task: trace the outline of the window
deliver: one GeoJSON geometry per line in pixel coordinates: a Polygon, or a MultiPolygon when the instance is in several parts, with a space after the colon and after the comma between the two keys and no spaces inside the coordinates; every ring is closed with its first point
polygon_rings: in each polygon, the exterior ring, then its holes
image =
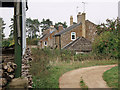
{"type": "Polygon", "coordinates": [[[47,41],[45,41],[44,44],[44,46],[47,46],[47,41]]]}
{"type": "Polygon", "coordinates": [[[75,32],[71,32],[71,40],[75,40],[76,38],[76,33],[75,32]]]}

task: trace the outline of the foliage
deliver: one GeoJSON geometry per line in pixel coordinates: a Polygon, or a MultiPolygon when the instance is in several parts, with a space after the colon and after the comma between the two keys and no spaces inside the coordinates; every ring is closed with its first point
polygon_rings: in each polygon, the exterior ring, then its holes
{"type": "Polygon", "coordinates": [[[38,38],[34,38],[32,39],[28,38],[26,39],[27,45],[38,45],[39,38],[38,40],[38,38]]]}
{"type": "Polygon", "coordinates": [[[53,26],[53,22],[49,19],[46,19],[46,21],[43,17],[43,19],[40,23],[40,27],[42,28],[42,31],[47,30],[52,24],[53,26]]]}
{"type": "Polygon", "coordinates": [[[8,40],[4,40],[3,42],[2,40],[2,47],[9,47],[10,43],[8,40]]]}
{"type": "Polygon", "coordinates": [[[93,52],[97,54],[98,55],[100,55],[112,57],[116,57],[117,59],[118,53],[118,39],[114,34],[109,32],[106,32],[97,37],[94,43],[93,44],[93,52]]]}
{"type": "Polygon", "coordinates": [[[1,25],[0,32],[0,36],[2,36],[2,40],[5,36],[3,32],[5,28],[5,24],[6,25],[3,19],[4,18],[0,18],[0,25],[1,23],[0,27],[1,25]]]}
{"type": "Polygon", "coordinates": [[[11,46],[15,44],[14,40],[11,38],[6,39],[8,40],[3,40],[2,43],[2,47],[7,47],[11,46]]]}
{"type": "MultiPolygon", "coordinates": [[[[26,21],[26,28],[27,30],[26,31],[28,35],[28,38],[36,38],[38,35],[35,33],[39,32],[40,21],[39,23],[38,19],[34,19],[32,20],[31,18],[27,18],[26,21]]],[[[11,30],[10,33],[9,38],[12,38],[13,40],[14,36],[14,18],[11,18],[11,25],[9,26],[11,30]]]]}
{"type": "Polygon", "coordinates": [[[81,76],[80,87],[82,88],[86,88],[87,90],[88,87],[83,80],[81,76]]]}
{"type": "Polygon", "coordinates": [[[103,78],[106,82],[107,82],[108,86],[114,88],[118,88],[118,66],[112,68],[111,69],[106,71],[105,73],[104,71],[103,78]]]}
{"type": "Polygon", "coordinates": [[[119,26],[120,26],[119,19],[114,20],[110,20],[108,19],[107,18],[106,23],[107,24],[103,23],[97,26],[97,34],[99,35],[105,32],[111,32],[115,34],[116,36],[118,34],[119,26]]]}
{"type": "Polygon", "coordinates": [[[67,28],[66,22],[62,23],[63,22],[57,22],[59,23],[55,23],[54,27],[58,30],[58,27],[60,24],[64,27],[62,28],[67,28]]]}
{"type": "Polygon", "coordinates": [[[11,31],[10,32],[9,38],[14,38],[14,18],[11,18],[11,25],[9,27],[11,31]]]}
{"type": "Polygon", "coordinates": [[[15,44],[15,43],[14,39],[9,39],[10,44],[8,45],[11,46],[15,44]]]}
{"type": "Polygon", "coordinates": [[[98,25],[97,29],[98,27],[98,31],[97,33],[98,35],[93,44],[93,52],[98,56],[104,56],[102,57],[110,59],[108,58],[114,58],[112,57],[117,58],[118,56],[118,43],[120,39],[119,40],[118,33],[118,27],[120,26],[119,23],[116,22],[119,20],[112,21],[114,20],[108,20],[107,18],[106,22],[107,20],[107,24],[104,24],[98,25]]]}
{"type": "Polygon", "coordinates": [[[38,34],[37,36],[37,32],[39,32],[40,23],[38,19],[34,19],[32,20],[31,18],[27,18],[26,21],[26,25],[28,37],[29,38],[34,39],[32,38],[37,38],[38,34]]]}

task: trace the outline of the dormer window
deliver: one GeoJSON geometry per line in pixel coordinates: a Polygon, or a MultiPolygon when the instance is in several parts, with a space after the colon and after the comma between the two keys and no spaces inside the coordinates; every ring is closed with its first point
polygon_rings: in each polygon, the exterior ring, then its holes
{"type": "Polygon", "coordinates": [[[47,41],[45,41],[44,44],[44,46],[47,46],[47,41]]]}
{"type": "Polygon", "coordinates": [[[76,32],[71,32],[71,40],[75,40],[76,38],[76,32]]]}

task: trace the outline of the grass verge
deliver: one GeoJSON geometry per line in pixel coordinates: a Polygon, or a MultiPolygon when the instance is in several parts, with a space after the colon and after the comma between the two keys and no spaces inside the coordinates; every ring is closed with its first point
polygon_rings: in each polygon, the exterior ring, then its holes
{"type": "Polygon", "coordinates": [[[108,86],[114,88],[118,88],[118,66],[112,68],[111,69],[106,71],[105,73],[104,71],[103,78],[106,82],[107,82],[108,86]]]}

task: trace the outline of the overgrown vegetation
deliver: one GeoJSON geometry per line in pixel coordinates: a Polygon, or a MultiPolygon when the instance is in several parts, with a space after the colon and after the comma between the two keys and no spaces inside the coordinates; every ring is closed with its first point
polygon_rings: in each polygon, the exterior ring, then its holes
{"type": "Polygon", "coordinates": [[[38,45],[39,38],[34,38],[32,39],[28,38],[26,39],[27,45],[38,45]]]}
{"type": "Polygon", "coordinates": [[[79,68],[92,66],[99,65],[116,64],[117,62],[117,60],[94,60],[86,58],[90,55],[86,54],[81,54],[77,55],[73,52],[72,52],[65,50],[61,51],[61,52],[58,50],[53,50],[46,48],[44,49],[32,49],[32,52],[34,61],[32,62],[31,73],[33,76],[33,83],[34,81],[33,86],[35,88],[59,88],[59,77],[64,73],[71,70],[79,68]]]}
{"type": "Polygon", "coordinates": [[[9,47],[13,45],[14,45],[14,40],[10,38],[6,40],[3,39],[2,42],[2,47],[9,47]]]}
{"type": "Polygon", "coordinates": [[[102,24],[97,26],[98,31],[97,32],[98,35],[95,40],[92,46],[93,46],[93,53],[97,55],[99,58],[99,56],[103,56],[105,58],[109,59],[114,58],[118,58],[118,52],[119,48],[118,50],[118,45],[120,41],[120,37],[118,36],[119,26],[120,28],[120,23],[118,23],[118,19],[114,20],[110,20],[108,19],[107,18],[106,23],[107,24],[103,23],[102,24]]]}
{"type": "Polygon", "coordinates": [[[106,82],[107,82],[108,86],[114,88],[118,88],[118,66],[112,68],[111,69],[106,71],[105,73],[104,71],[103,78],[106,82]]]}

